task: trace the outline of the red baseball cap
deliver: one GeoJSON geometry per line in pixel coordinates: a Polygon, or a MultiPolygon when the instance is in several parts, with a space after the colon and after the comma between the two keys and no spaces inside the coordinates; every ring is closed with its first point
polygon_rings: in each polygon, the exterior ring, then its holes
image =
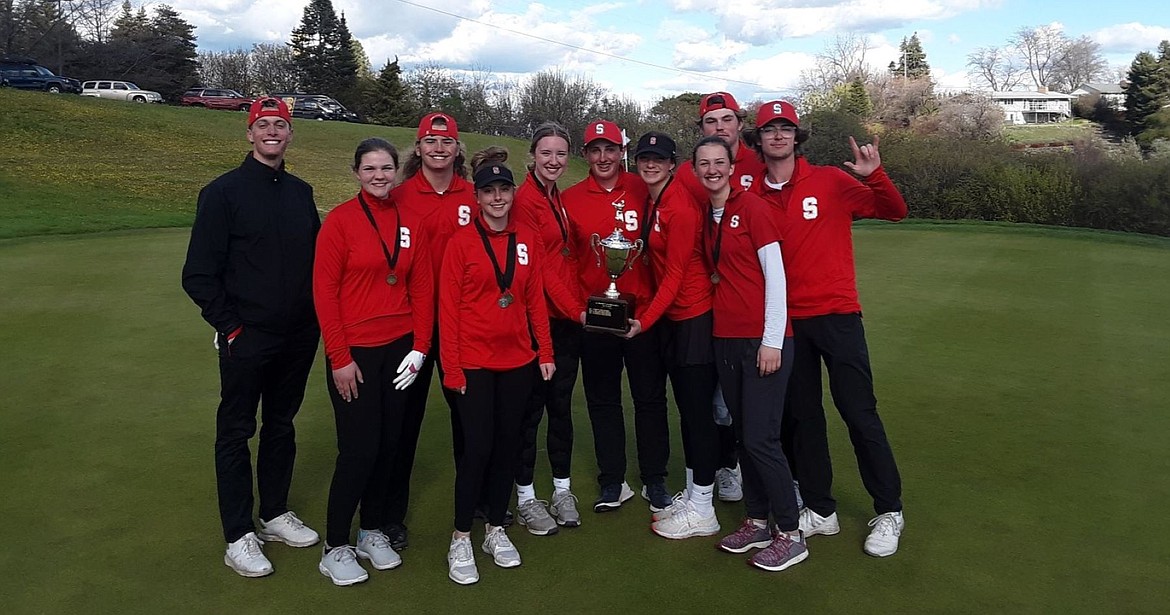
{"type": "Polygon", "coordinates": [[[254,122],[262,117],[269,117],[274,116],[283,119],[290,124],[292,120],[288,105],[282,100],[278,98],[265,96],[257,99],[251,105],[249,110],[248,127],[250,128],[254,122]]]}
{"type": "Polygon", "coordinates": [[[606,120],[597,120],[587,124],[584,134],[583,142],[583,146],[586,147],[592,142],[598,140],[606,140],[620,146],[624,145],[621,130],[616,123],[606,120]]]}
{"type": "Polygon", "coordinates": [[[797,112],[794,106],[789,102],[781,100],[775,100],[763,103],[759,108],[757,113],[756,124],[757,128],[761,128],[771,122],[779,120],[783,120],[799,127],[799,120],[797,112]]]}
{"type": "Polygon", "coordinates": [[[425,115],[420,121],[417,132],[416,139],[420,140],[427,136],[436,136],[449,137],[456,140],[459,138],[458,127],[454,118],[447,114],[440,112],[436,112],[425,115]]]}
{"type": "Polygon", "coordinates": [[[699,118],[701,119],[709,112],[721,109],[727,109],[737,113],[741,110],[736,100],[730,93],[724,92],[715,92],[706,95],[701,98],[699,109],[699,118]]]}

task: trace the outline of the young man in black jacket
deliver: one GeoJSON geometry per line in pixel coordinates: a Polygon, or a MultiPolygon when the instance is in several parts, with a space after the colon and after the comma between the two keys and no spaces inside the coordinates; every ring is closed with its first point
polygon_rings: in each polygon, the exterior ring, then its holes
{"type": "Polygon", "coordinates": [[[221,383],[221,401],[218,408],[215,459],[220,514],[227,547],[224,562],[243,577],[265,576],[274,570],[262,550],[263,541],[277,540],[299,548],[318,543],[318,534],[303,524],[288,508],[287,501],[296,450],[293,420],[303,400],[307,377],[317,351],[320,336],[310,290],[316,236],[321,225],[310,185],[284,170],[284,155],[293,134],[288,106],[277,98],[261,98],[251,105],[246,135],[253,148],[239,167],[215,179],[201,191],[182,277],[183,288],[201,309],[203,318],[214,328],[221,383]],[[258,537],[253,520],[252,469],[248,441],[256,432],[256,411],[262,400],[262,417],[257,464],[260,529],[258,537]]]}

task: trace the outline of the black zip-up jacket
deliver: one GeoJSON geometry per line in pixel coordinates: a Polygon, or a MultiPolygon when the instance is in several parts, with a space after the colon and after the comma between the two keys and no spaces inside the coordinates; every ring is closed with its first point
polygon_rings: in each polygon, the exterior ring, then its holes
{"type": "Polygon", "coordinates": [[[249,153],[241,165],[212,181],[199,194],[197,210],[182,275],[182,287],[201,309],[203,318],[218,332],[227,335],[241,326],[279,334],[317,326],[313,304],[311,278],[317,233],[321,225],[311,186],[283,169],[274,169],[258,161],[249,153]]]}

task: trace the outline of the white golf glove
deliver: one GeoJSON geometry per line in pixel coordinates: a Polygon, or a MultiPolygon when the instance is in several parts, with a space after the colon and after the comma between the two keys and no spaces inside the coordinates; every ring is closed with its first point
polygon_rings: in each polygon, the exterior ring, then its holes
{"type": "Polygon", "coordinates": [[[412,384],[416,379],[425,359],[425,355],[417,351],[413,350],[408,353],[400,364],[397,369],[397,375],[393,381],[394,385],[397,390],[403,390],[412,384]]]}

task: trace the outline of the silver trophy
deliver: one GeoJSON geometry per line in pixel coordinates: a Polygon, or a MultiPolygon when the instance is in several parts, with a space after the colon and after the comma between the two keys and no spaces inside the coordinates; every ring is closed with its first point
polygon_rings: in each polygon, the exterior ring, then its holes
{"type": "Polygon", "coordinates": [[[634,295],[619,292],[616,283],[618,278],[629,270],[643,250],[643,242],[640,238],[632,241],[625,237],[621,228],[624,223],[624,200],[620,199],[613,202],[615,209],[615,227],[612,233],[603,239],[596,232],[590,236],[590,247],[597,257],[597,267],[604,267],[611,280],[610,284],[601,296],[590,296],[587,303],[585,327],[588,330],[623,334],[629,331],[629,319],[633,314],[634,295]]]}

